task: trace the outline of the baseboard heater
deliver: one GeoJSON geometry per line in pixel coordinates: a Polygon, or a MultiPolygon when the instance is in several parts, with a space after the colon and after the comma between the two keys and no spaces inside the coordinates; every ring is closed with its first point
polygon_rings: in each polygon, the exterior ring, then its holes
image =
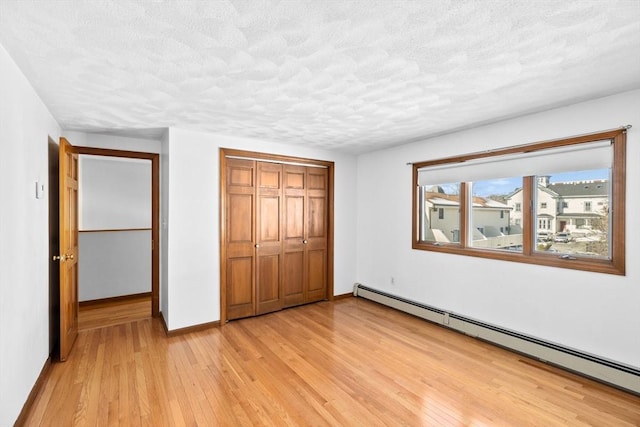
{"type": "Polygon", "coordinates": [[[353,291],[354,296],[365,298],[421,318],[468,335],[526,355],[539,360],[611,385],[636,394],[640,396],[640,369],[605,359],[576,350],[482,322],[381,291],[364,286],[359,283],[355,283],[353,291]]]}

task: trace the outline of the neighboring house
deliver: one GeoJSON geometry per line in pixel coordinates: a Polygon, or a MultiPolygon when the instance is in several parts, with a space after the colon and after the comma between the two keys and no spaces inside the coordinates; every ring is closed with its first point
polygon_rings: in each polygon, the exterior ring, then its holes
{"type": "Polygon", "coordinates": [[[438,242],[458,242],[460,229],[459,216],[459,195],[445,194],[439,186],[435,191],[425,191],[425,206],[426,224],[425,229],[429,235],[426,236],[426,240],[430,240],[438,242]]]}
{"type": "Polygon", "coordinates": [[[556,231],[569,231],[574,232],[580,229],[590,228],[593,224],[594,220],[599,220],[607,213],[609,204],[609,182],[606,180],[596,180],[592,181],[586,181],[562,183],[550,184],[548,187],[560,195],[556,218],[556,231]]]}
{"type": "MultiPolygon", "coordinates": [[[[445,193],[441,187],[432,187],[425,192],[425,215],[427,235],[426,240],[441,242],[458,242],[460,238],[459,233],[460,226],[459,195],[445,193]]],[[[509,234],[510,224],[510,214],[511,208],[505,204],[494,200],[473,196],[473,216],[474,232],[473,239],[474,243],[504,236],[509,234]]],[[[479,242],[478,245],[487,246],[479,242]]],[[[521,244],[520,240],[517,244],[521,244]]]]}
{"type": "MultiPolygon", "coordinates": [[[[577,181],[568,182],[550,183],[547,175],[538,178],[537,206],[536,207],[538,231],[549,231],[554,233],[565,231],[574,232],[584,229],[590,229],[596,220],[602,219],[606,214],[609,204],[609,182],[605,180],[577,181]]],[[[505,197],[506,204],[513,209],[512,225],[521,225],[522,217],[522,189],[519,188],[505,197]]]]}
{"type": "Polygon", "coordinates": [[[557,208],[557,200],[559,196],[558,194],[548,187],[544,185],[539,185],[537,197],[537,222],[536,226],[539,231],[548,231],[553,232],[555,231],[554,224],[557,208]]]}

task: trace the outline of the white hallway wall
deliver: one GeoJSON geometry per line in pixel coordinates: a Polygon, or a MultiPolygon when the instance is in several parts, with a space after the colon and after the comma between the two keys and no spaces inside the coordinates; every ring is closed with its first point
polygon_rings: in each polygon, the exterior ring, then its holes
{"type": "Polygon", "coordinates": [[[635,186],[640,180],[640,90],[621,94],[455,133],[391,149],[366,154],[358,157],[357,279],[360,283],[436,307],[634,366],[640,368],[640,266],[637,260],[640,253],[640,222],[636,220],[640,207],[640,194],[635,186]],[[627,273],[624,277],[415,250],[411,250],[411,168],[406,163],[558,138],[615,128],[627,124],[635,126],[628,132],[626,223],[627,273]],[[390,283],[392,275],[395,279],[395,286],[390,283]]]}
{"type": "Polygon", "coordinates": [[[44,194],[48,194],[48,137],[57,142],[60,134],[60,128],[29,83],[0,44],[0,151],[0,198],[2,202],[0,215],[0,426],[9,426],[14,423],[49,354],[48,211],[48,195],[41,199],[35,199],[35,184],[37,180],[46,185],[44,194]]]}
{"type": "Polygon", "coordinates": [[[151,192],[151,161],[147,160],[85,155],[79,155],[79,301],[86,301],[147,292],[151,292],[151,221],[152,217],[151,206],[152,201],[151,192]]]}
{"type": "Polygon", "coordinates": [[[335,162],[334,229],[334,295],[351,292],[355,277],[356,156],[256,140],[217,135],[171,128],[168,139],[163,146],[163,177],[162,200],[168,200],[168,205],[163,205],[163,222],[168,221],[165,241],[169,243],[162,258],[166,264],[166,283],[163,277],[161,294],[167,293],[167,306],[162,307],[169,330],[220,320],[219,207],[219,148],[223,147],[325,160],[335,162]]]}
{"type": "Polygon", "coordinates": [[[79,232],[79,252],[78,289],[80,302],[151,292],[151,271],[152,267],[151,258],[151,230],[121,230],[105,232],[79,232]]]}

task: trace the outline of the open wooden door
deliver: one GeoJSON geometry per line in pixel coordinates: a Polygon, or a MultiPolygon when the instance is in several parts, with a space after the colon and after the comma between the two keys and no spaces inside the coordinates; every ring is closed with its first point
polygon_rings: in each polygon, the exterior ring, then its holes
{"type": "Polygon", "coordinates": [[[60,361],[66,360],[78,334],[78,310],[79,306],[78,289],[78,155],[71,144],[64,138],[60,138],[59,158],[60,212],[60,250],[59,255],[53,258],[60,261],[60,361]]]}

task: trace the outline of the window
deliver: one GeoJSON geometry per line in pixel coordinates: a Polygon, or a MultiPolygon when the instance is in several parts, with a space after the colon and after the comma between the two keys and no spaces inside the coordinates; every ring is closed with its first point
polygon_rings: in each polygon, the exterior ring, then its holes
{"type": "Polygon", "coordinates": [[[413,249],[441,252],[621,275],[625,274],[624,238],[625,234],[625,178],[626,128],[611,131],[423,162],[414,164],[414,185],[417,190],[414,197],[413,249]],[[568,199],[572,199],[575,207],[571,211],[568,199]],[[548,210],[549,202],[554,209],[548,210]],[[596,202],[599,207],[591,209],[596,202]]]}
{"type": "Polygon", "coordinates": [[[467,185],[471,188],[472,196],[470,202],[466,205],[471,207],[469,211],[472,232],[469,243],[469,247],[508,251],[522,251],[522,230],[516,227],[510,228],[510,232],[505,234],[504,229],[510,225],[509,216],[505,216],[504,212],[512,209],[508,203],[509,199],[508,195],[512,193],[518,194],[518,189],[522,187],[522,177],[507,177],[503,178],[476,181],[467,185]]]}
{"type": "Polygon", "coordinates": [[[421,228],[421,237],[422,241],[439,244],[459,242],[460,218],[460,183],[445,183],[437,185],[423,185],[419,191],[424,208],[421,217],[423,225],[421,228]]]}
{"type": "MultiPolygon", "coordinates": [[[[578,256],[583,257],[610,259],[609,233],[605,231],[604,223],[608,223],[608,218],[606,212],[596,213],[591,213],[591,201],[584,201],[584,212],[574,212],[567,210],[557,214],[555,218],[559,226],[554,237],[543,244],[537,244],[536,251],[543,252],[558,253],[574,257],[578,256]]],[[[569,196],[582,198],[589,197],[600,197],[609,200],[610,168],[588,170],[566,171],[548,176],[545,184],[537,188],[536,193],[538,197],[544,196],[549,190],[558,197],[569,196]]],[[[538,210],[535,214],[538,221],[537,241],[541,241],[541,232],[550,220],[548,213],[538,210]]]]}

